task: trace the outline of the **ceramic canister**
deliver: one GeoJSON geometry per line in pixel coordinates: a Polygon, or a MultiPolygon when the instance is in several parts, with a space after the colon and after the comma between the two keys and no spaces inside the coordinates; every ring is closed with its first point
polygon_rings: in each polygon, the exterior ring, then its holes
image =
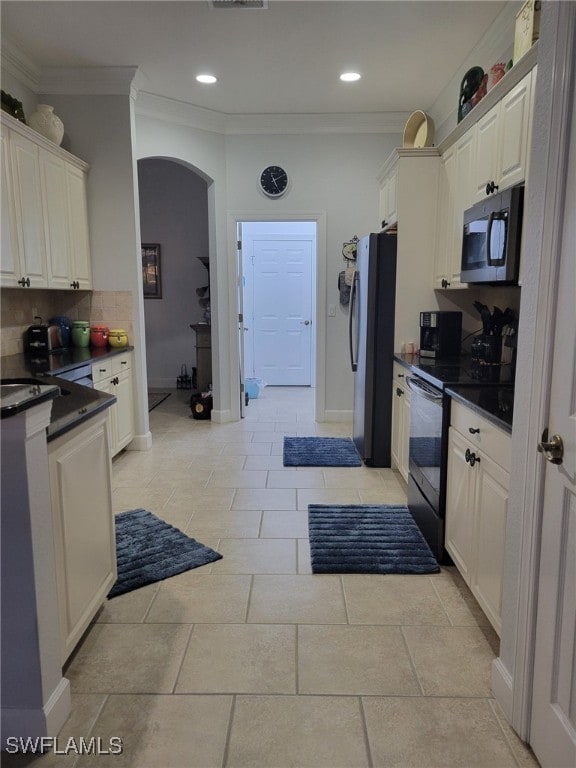
{"type": "Polygon", "coordinates": [[[124,347],[128,345],[128,338],[125,330],[121,329],[111,329],[109,333],[108,342],[112,347],[119,348],[124,347]]]}
{"type": "Polygon", "coordinates": [[[90,324],[86,321],[74,321],[72,328],[72,342],[74,347],[88,347],[90,344],[90,324]]]}
{"type": "Polygon", "coordinates": [[[105,325],[92,325],[90,335],[90,342],[91,346],[96,347],[105,347],[108,345],[109,327],[105,325]]]}
{"type": "Polygon", "coordinates": [[[72,343],[71,334],[72,324],[72,320],[65,316],[54,316],[48,320],[48,323],[58,326],[60,338],[60,346],[65,347],[70,347],[72,343]]]}

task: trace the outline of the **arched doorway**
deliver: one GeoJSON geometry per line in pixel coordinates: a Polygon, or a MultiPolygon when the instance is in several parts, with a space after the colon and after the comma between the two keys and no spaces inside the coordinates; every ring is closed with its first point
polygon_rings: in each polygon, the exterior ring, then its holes
{"type": "Polygon", "coordinates": [[[156,289],[144,292],[144,308],[148,385],[150,390],[175,389],[179,377],[186,375],[191,378],[193,369],[197,367],[195,343],[195,335],[189,326],[210,321],[208,180],[191,167],[176,160],[164,158],[146,158],[138,160],[138,183],[140,210],[140,231],[142,244],[155,246],[159,256],[159,277],[156,289]]]}

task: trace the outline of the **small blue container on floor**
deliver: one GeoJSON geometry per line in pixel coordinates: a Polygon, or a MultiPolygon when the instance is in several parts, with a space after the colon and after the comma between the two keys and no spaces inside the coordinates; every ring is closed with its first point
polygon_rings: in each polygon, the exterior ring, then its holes
{"type": "Polygon", "coordinates": [[[259,395],[260,391],[260,386],[258,380],[253,378],[245,378],[245,391],[250,399],[257,399],[259,395]]]}

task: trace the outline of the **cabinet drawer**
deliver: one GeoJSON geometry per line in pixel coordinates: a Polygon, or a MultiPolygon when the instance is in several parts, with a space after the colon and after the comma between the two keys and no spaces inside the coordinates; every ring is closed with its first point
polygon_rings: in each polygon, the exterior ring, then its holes
{"type": "Polygon", "coordinates": [[[406,376],[410,374],[410,370],[394,360],[393,365],[393,381],[401,384],[405,386],[406,376]]]}
{"type": "Polygon", "coordinates": [[[107,359],[99,362],[93,363],[92,368],[92,377],[94,382],[97,383],[112,376],[112,364],[111,359],[107,359]]]}
{"type": "Polygon", "coordinates": [[[113,375],[117,375],[123,371],[131,369],[131,352],[121,354],[117,355],[111,358],[112,372],[113,375]]]}
{"type": "Polygon", "coordinates": [[[462,434],[465,438],[488,456],[506,471],[510,472],[511,448],[511,438],[508,434],[475,412],[460,403],[453,401],[451,407],[451,425],[462,434]]]}

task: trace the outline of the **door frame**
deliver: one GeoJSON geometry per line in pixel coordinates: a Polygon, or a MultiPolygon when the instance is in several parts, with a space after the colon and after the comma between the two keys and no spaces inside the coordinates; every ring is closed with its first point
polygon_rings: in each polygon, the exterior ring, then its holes
{"type": "MultiPolygon", "coordinates": [[[[313,320],[315,328],[314,344],[315,350],[315,421],[325,421],[325,415],[326,297],[326,212],[287,212],[277,213],[229,212],[227,222],[229,263],[229,298],[231,310],[230,338],[235,340],[238,335],[238,283],[239,279],[237,267],[237,225],[242,222],[279,222],[312,221],[316,223],[316,254],[315,261],[316,281],[315,316],[313,320]]],[[[232,376],[231,386],[232,418],[237,421],[240,417],[239,409],[240,397],[239,382],[232,376]]],[[[230,345],[231,359],[231,371],[238,371],[240,367],[239,346],[235,341],[230,345]]]]}
{"type": "Polygon", "coordinates": [[[494,661],[492,679],[493,691],[507,718],[521,738],[529,742],[541,540],[545,462],[535,449],[543,429],[548,424],[553,342],[555,333],[556,299],[566,181],[565,173],[569,149],[569,133],[576,68],[572,57],[576,23],[576,3],[547,3],[543,6],[539,46],[534,115],[534,140],[530,150],[530,180],[525,201],[524,264],[519,336],[523,340],[518,350],[515,402],[515,413],[528,415],[515,418],[513,437],[513,456],[507,529],[500,656],[494,661]]]}

